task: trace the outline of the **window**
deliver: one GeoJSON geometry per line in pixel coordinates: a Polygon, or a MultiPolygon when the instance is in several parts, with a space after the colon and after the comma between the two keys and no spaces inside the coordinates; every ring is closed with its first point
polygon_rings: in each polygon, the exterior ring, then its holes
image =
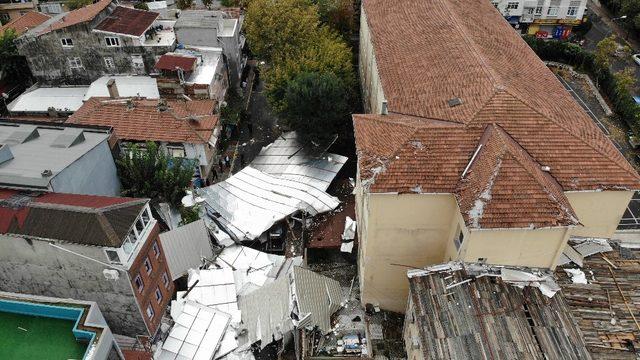
{"type": "Polygon", "coordinates": [[[144,283],[140,275],[137,275],[134,280],[134,282],[139,292],[143,292],[142,291],[144,288],[144,283]]]}
{"type": "Polygon", "coordinates": [[[106,68],[111,69],[115,68],[115,64],[113,58],[111,57],[104,57],[104,61],[106,68]]]}
{"type": "Polygon", "coordinates": [[[459,250],[462,244],[464,239],[464,235],[461,229],[458,226],[458,232],[455,238],[454,239],[454,243],[456,247],[457,250],[459,250]]]}
{"type": "Polygon", "coordinates": [[[567,12],[567,16],[574,17],[576,17],[579,9],[579,6],[569,6],[567,12]]]}
{"type": "Polygon", "coordinates": [[[145,226],[149,224],[150,222],[151,217],[148,209],[146,208],[145,208],[141,216],[143,223],[144,221],[145,226]]]}
{"type": "Polygon", "coordinates": [[[79,57],[76,57],[72,58],[68,58],[68,63],[70,68],[73,69],[77,69],[82,68],[82,62],[80,58],[79,57]]]}
{"type": "Polygon", "coordinates": [[[535,15],[542,15],[543,9],[543,7],[541,6],[537,6],[535,9],[535,15]]]}
{"type": "Polygon", "coordinates": [[[517,2],[508,2],[507,5],[506,9],[509,10],[517,10],[519,7],[519,3],[517,2]]]}
{"type": "Polygon", "coordinates": [[[153,309],[150,303],[147,307],[146,312],[147,316],[150,320],[153,319],[153,318],[155,314],[153,309]]]}
{"type": "Polygon", "coordinates": [[[169,286],[169,280],[168,275],[165,271],[162,276],[162,278],[165,288],[168,288],[169,286]]]}
{"type": "Polygon", "coordinates": [[[126,254],[131,254],[135,247],[136,241],[137,243],[137,238],[133,230],[130,230],[130,231],[125,240],[122,247],[126,254]]]}
{"type": "Polygon", "coordinates": [[[158,258],[160,254],[160,250],[158,245],[157,242],[154,242],[152,246],[153,251],[156,259],[158,258]]]}
{"type": "Polygon", "coordinates": [[[133,68],[138,69],[144,69],[144,64],[143,59],[141,55],[131,55],[131,60],[133,68]]]}
{"type": "Polygon", "coordinates": [[[141,235],[144,229],[145,229],[145,225],[140,217],[136,220],[135,227],[137,231],[138,235],[141,235]]]}
{"type": "Polygon", "coordinates": [[[119,38],[115,37],[105,37],[105,40],[106,46],[111,47],[119,47],[120,45],[119,38]]]}
{"type": "Polygon", "coordinates": [[[148,275],[149,274],[152,272],[152,265],[148,257],[144,259],[144,267],[148,275]]]}
{"type": "Polygon", "coordinates": [[[168,144],[167,149],[167,150],[170,156],[174,158],[182,158],[186,157],[186,155],[185,150],[183,146],[169,145],[168,144]]]}
{"type": "Polygon", "coordinates": [[[110,263],[121,264],[120,258],[116,250],[105,250],[105,252],[110,263]]]}
{"type": "Polygon", "coordinates": [[[547,15],[552,16],[557,16],[558,14],[558,7],[549,7],[548,12],[547,10],[547,15]]]}
{"type": "Polygon", "coordinates": [[[536,9],[532,8],[525,8],[525,13],[528,15],[534,15],[534,10],[536,9]]]}
{"type": "Polygon", "coordinates": [[[162,293],[159,288],[156,288],[155,291],[155,295],[157,303],[161,303],[162,299],[162,293]]]}
{"type": "Polygon", "coordinates": [[[63,47],[73,47],[73,42],[71,38],[64,38],[60,39],[60,40],[63,47]]]}

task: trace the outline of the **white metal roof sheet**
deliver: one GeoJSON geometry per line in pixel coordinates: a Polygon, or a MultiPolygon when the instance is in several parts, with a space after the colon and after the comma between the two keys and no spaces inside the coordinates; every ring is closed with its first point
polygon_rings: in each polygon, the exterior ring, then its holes
{"type": "Polygon", "coordinates": [[[150,99],[158,99],[160,97],[156,79],[148,76],[124,75],[114,75],[112,76],[104,76],[99,78],[92,83],[86,92],[83,99],[87,100],[93,97],[109,97],[109,92],[107,86],[107,84],[110,79],[114,79],[117,87],[119,97],[142,97],[150,99]]]}
{"type": "Polygon", "coordinates": [[[162,245],[173,280],[185,275],[189,269],[198,268],[202,263],[203,258],[213,259],[213,253],[208,230],[203,220],[199,220],[194,222],[160,234],[160,238],[162,245]]]}
{"type": "Polygon", "coordinates": [[[82,106],[84,97],[90,87],[78,87],[41,87],[24,93],[7,105],[9,112],[14,113],[47,113],[49,108],[54,108],[58,111],[65,112],[74,112],[82,106]]]}

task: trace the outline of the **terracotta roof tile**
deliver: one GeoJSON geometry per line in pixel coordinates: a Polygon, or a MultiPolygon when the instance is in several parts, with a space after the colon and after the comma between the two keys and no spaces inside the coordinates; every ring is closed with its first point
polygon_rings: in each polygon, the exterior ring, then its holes
{"type": "Polygon", "coordinates": [[[197,59],[197,57],[179,54],[168,53],[161,56],[157,63],[156,62],[155,68],[159,70],[165,70],[174,71],[180,69],[187,71],[194,71],[197,59]]]}
{"type": "Polygon", "coordinates": [[[19,17],[0,27],[0,35],[4,33],[8,29],[13,29],[16,33],[16,35],[20,35],[25,32],[29,29],[33,28],[43,23],[50,18],[50,16],[42,13],[36,12],[27,12],[27,13],[19,17]]]}
{"type": "MultiPolygon", "coordinates": [[[[471,5],[468,0],[397,1],[365,0],[364,4],[384,93],[388,103],[389,115],[354,115],[354,126],[361,179],[370,192],[394,192],[455,193],[469,191],[460,180],[488,125],[495,124],[508,140],[485,156],[494,159],[482,159],[495,169],[499,156],[504,157],[494,181],[499,182],[485,217],[479,225],[491,227],[563,224],[571,223],[572,210],[560,195],[561,190],[640,189],[640,177],[625,159],[533,52],[489,2],[477,0],[471,5]],[[527,223],[516,214],[503,223],[491,218],[503,217],[510,211],[528,216],[527,223]],[[520,148],[531,160],[526,162],[514,155],[513,148],[520,148]],[[551,168],[542,178],[534,169],[537,165],[551,168]],[[459,98],[463,104],[450,107],[448,100],[459,98]],[[521,192],[513,195],[520,185],[521,192]],[[556,182],[561,189],[554,188],[556,182]]],[[[484,176],[471,194],[458,199],[467,212],[476,199],[478,188],[490,180],[484,176]]]]}
{"type": "Polygon", "coordinates": [[[95,27],[95,30],[135,36],[140,36],[144,34],[146,30],[150,27],[159,15],[159,13],[144,10],[134,9],[118,6],[115,10],[95,27]]]}
{"type": "Polygon", "coordinates": [[[114,130],[115,136],[122,140],[145,141],[158,141],[188,143],[206,143],[209,139],[218,123],[218,116],[213,114],[215,100],[197,100],[191,101],[165,100],[168,107],[164,112],[159,109],[158,100],[135,99],[125,99],[91,98],[77,111],[69,118],[67,122],[78,124],[111,126],[114,130]]]}
{"type": "Polygon", "coordinates": [[[38,35],[45,34],[49,32],[64,28],[81,23],[93,20],[97,15],[111,4],[112,0],[101,0],[96,3],[71,11],[58,21],[52,23],[40,31],[38,35]]]}

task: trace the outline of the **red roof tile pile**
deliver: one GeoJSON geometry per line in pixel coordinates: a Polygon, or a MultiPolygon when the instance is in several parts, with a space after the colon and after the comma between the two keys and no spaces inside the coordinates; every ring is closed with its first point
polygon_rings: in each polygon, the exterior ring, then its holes
{"type": "Polygon", "coordinates": [[[400,0],[396,2],[365,0],[364,5],[384,94],[387,101],[389,115],[353,115],[361,179],[370,192],[392,192],[455,193],[468,225],[485,228],[538,227],[575,224],[575,217],[562,192],[571,190],[640,189],[640,177],[537,56],[489,2],[477,0],[400,0]],[[481,220],[470,216],[477,202],[483,202],[481,220]],[[489,200],[480,199],[487,188],[492,193],[489,200]],[[471,161],[483,139],[488,142],[471,161]]]}
{"type": "Polygon", "coordinates": [[[92,20],[101,12],[111,4],[112,0],[101,0],[96,3],[71,11],[65,15],[62,19],[51,24],[38,33],[40,35],[60,29],[92,20]]]}
{"type": "Polygon", "coordinates": [[[68,123],[111,126],[114,130],[114,135],[120,140],[173,142],[188,143],[207,143],[218,123],[218,116],[213,114],[215,101],[211,100],[198,100],[190,101],[168,100],[124,99],[91,98],[77,111],[68,119],[68,123]]]}
{"type": "Polygon", "coordinates": [[[96,30],[134,36],[140,36],[144,34],[146,30],[150,27],[159,15],[159,13],[148,11],[117,6],[112,13],[96,26],[96,30]]]}
{"type": "Polygon", "coordinates": [[[0,27],[0,35],[4,33],[8,29],[13,29],[16,33],[16,35],[20,35],[28,30],[37,26],[41,24],[50,19],[50,16],[42,13],[36,12],[27,12],[27,13],[19,17],[0,27]]]}
{"type": "Polygon", "coordinates": [[[168,53],[161,56],[155,66],[156,69],[160,70],[175,71],[179,69],[186,71],[194,71],[196,66],[197,58],[193,56],[184,55],[180,54],[168,53]]]}

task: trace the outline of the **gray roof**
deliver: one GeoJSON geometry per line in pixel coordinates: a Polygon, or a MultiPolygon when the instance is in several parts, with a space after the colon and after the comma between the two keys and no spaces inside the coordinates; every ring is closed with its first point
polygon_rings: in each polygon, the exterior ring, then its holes
{"type": "Polygon", "coordinates": [[[174,26],[176,28],[186,27],[209,28],[214,28],[219,29],[219,27],[222,23],[222,19],[224,18],[224,13],[218,11],[200,10],[183,10],[180,14],[180,16],[177,20],[174,26]]]}
{"type": "Polygon", "coordinates": [[[109,138],[109,132],[105,130],[97,130],[59,125],[35,125],[22,123],[0,122],[0,145],[8,146],[11,155],[1,157],[6,160],[0,163],[0,186],[22,188],[39,189],[48,190],[50,181],[66,168],[109,138]],[[45,170],[51,170],[51,176],[42,176],[45,170]],[[70,146],[62,146],[63,142],[70,146]]]}
{"type": "Polygon", "coordinates": [[[202,219],[160,234],[160,238],[165,254],[170,271],[174,280],[186,274],[189,269],[194,268],[198,268],[202,263],[202,257],[213,259],[213,253],[209,233],[204,221],[202,219]]]}

